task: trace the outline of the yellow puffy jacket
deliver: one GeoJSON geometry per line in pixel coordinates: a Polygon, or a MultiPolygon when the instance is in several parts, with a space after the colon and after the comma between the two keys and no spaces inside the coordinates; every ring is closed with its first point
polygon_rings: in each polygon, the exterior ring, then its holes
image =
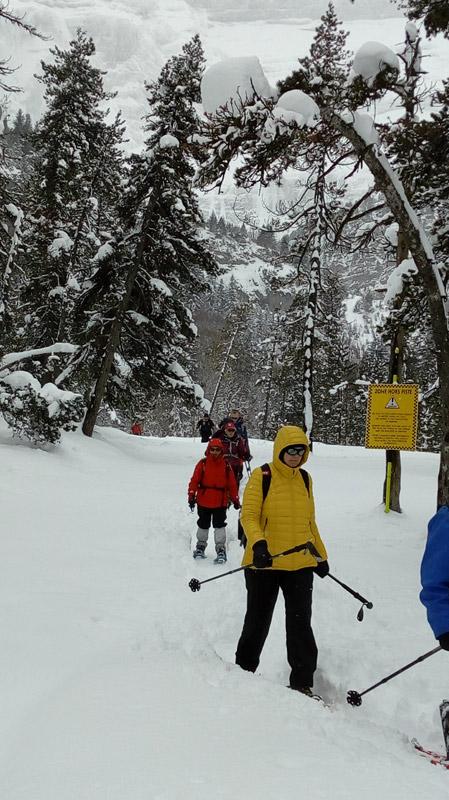
{"type": "MultiPolygon", "coordinates": [[[[313,543],[323,559],[327,560],[327,554],[315,521],[315,512],[311,479],[309,475],[309,493],[298,468],[292,469],[280,460],[279,455],[284,448],[296,444],[303,444],[307,447],[301,466],[305,463],[309,454],[309,444],[305,433],[297,426],[284,426],[279,431],[274,441],[273,460],[270,464],[271,474],[271,484],[266,498],[263,502],[262,483],[262,471],[260,467],[254,470],[245,489],[242,507],[241,521],[247,540],[242,565],[246,566],[252,563],[253,557],[252,545],[258,540],[266,539],[269,552],[273,554],[281,552],[301,543],[309,541],[313,543]]],[[[273,569],[293,570],[316,566],[317,560],[306,550],[273,560],[273,569]]]]}

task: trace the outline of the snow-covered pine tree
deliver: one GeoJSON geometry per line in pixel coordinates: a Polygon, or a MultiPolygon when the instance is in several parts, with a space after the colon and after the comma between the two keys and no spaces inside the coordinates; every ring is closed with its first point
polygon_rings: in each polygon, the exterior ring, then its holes
{"type": "Polygon", "coordinates": [[[315,351],[315,360],[319,365],[314,374],[314,397],[315,435],[318,440],[331,444],[361,444],[364,436],[364,423],[362,405],[359,401],[361,391],[355,382],[358,376],[357,361],[349,325],[346,319],[344,300],[345,294],[341,276],[330,270],[325,270],[323,275],[315,351]]]}
{"type": "Polygon", "coordinates": [[[404,9],[410,18],[416,20],[423,20],[426,32],[428,36],[434,36],[441,31],[447,38],[449,35],[449,0],[401,0],[400,7],[404,9]]]}
{"type": "MultiPolygon", "coordinates": [[[[95,44],[83,31],[79,30],[65,51],[57,47],[50,51],[55,59],[50,63],[42,62],[42,75],[37,78],[43,85],[47,108],[32,137],[36,151],[35,168],[29,182],[27,218],[24,236],[22,265],[27,278],[22,298],[25,311],[24,344],[27,348],[47,346],[59,341],[73,342],[76,338],[73,311],[82,286],[91,277],[92,262],[101,246],[105,246],[114,233],[115,225],[109,214],[111,199],[119,190],[122,157],[120,153],[123,129],[119,118],[108,125],[106,102],[112,95],[104,91],[103,72],[92,65],[91,59],[95,52],[95,44]]],[[[53,363],[48,376],[55,379],[61,366],[53,363]]]]}
{"type": "MultiPolygon", "coordinates": [[[[6,136],[8,129],[7,120],[5,116],[3,134],[0,138],[0,354],[8,351],[13,344],[17,325],[18,287],[19,281],[17,271],[18,250],[22,232],[23,213],[19,201],[19,193],[12,176],[18,172],[18,165],[13,163],[8,152],[8,144],[6,136]]],[[[44,38],[36,28],[9,8],[9,3],[0,0],[0,24],[11,24],[33,37],[44,38]]],[[[0,88],[6,97],[9,93],[19,91],[18,87],[10,84],[9,80],[15,71],[8,58],[0,60],[0,88]]],[[[27,121],[20,110],[16,116],[15,127],[20,124],[25,132],[27,121]]]]}
{"type": "MultiPolygon", "coordinates": [[[[0,146],[0,346],[0,409],[7,423],[16,435],[24,436],[36,443],[58,442],[62,430],[71,430],[81,417],[83,407],[81,397],[71,392],[64,392],[53,384],[42,386],[34,376],[17,368],[20,359],[4,355],[17,340],[17,328],[20,323],[19,314],[19,302],[22,274],[17,268],[23,213],[16,201],[23,198],[17,176],[28,148],[18,147],[10,154],[16,161],[11,170],[5,154],[5,148],[8,128],[5,124],[3,137],[0,146]]],[[[5,20],[32,35],[43,38],[35,28],[10,11],[6,3],[0,2],[0,21],[5,20]]],[[[31,128],[30,119],[18,111],[12,132],[17,134],[17,140],[26,138],[31,128]]],[[[0,86],[6,92],[14,90],[5,82],[5,78],[14,70],[3,60],[0,64],[0,86]]],[[[33,354],[28,352],[28,357],[32,360],[33,354]]]]}
{"type": "MultiPolygon", "coordinates": [[[[199,125],[195,105],[203,65],[197,36],[183,48],[182,54],[168,59],[157,80],[147,84],[149,110],[145,118],[146,141],[144,153],[131,159],[121,210],[121,238],[112,249],[105,263],[116,263],[116,276],[124,282],[116,292],[117,301],[104,320],[99,307],[91,321],[100,329],[101,354],[100,365],[83,426],[85,435],[91,435],[104,396],[115,406],[130,408],[136,401],[142,406],[150,403],[155,396],[175,391],[184,396],[187,403],[201,400],[201,390],[186,371],[190,343],[197,333],[188,304],[193,297],[208,286],[209,277],[215,270],[215,263],[201,237],[202,220],[193,186],[194,173],[190,145],[199,125]]],[[[92,297],[96,293],[93,278],[92,297]]]]}
{"type": "Polygon", "coordinates": [[[321,20],[315,31],[308,55],[298,60],[300,66],[286,78],[279,82],[279,87],[282,93],[294,89],[298,89],[308,92],[310,85],[315,86],[317,100],[321,103],[341,103],[341,89],[348,77],[350,53],[347,49],[348,32],[344,31],[336,14],[333,3],[329,2],[326,12],[321,16],[321,20]]]}

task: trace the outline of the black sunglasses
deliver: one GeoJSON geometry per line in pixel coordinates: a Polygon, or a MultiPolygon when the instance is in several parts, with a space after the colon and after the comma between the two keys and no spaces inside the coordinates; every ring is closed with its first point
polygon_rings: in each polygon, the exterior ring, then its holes
{"type": "Polygon", "coordinates": [[[285,451],[288,455],[302,455],[305,451],[306,450],[305,446],[301,445],[296,445],[298,446],[291,446],[286,448],[285,451]]]}

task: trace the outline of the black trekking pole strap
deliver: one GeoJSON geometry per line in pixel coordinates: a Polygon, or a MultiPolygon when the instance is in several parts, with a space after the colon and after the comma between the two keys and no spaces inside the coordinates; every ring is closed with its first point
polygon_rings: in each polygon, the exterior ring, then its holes
{"type": "Polygon", "coordinates": [[[413,661],[389,675],[367,689],[360,693],[354,690],[347,691],[347,702],[351,705],[358,707],[362,704],[362,696],[394,678],[395,677],[438,652],[443,648],[439,646],[422,655],[413,661]]]}
{"type": "MultiPolygon", "coordinates": [[[[200,591],[201,585],[235,573],[254,566],[253,561],[251,563],[212,577],[201,581],[195,578],[190,580],[188,585],[192,592],[200,591]]],[[[310,543],[306,541],[306,543],[298,545],[280,553],[272,555],[271,558],[273,559],[288,555],[303,550],[309,550],[310,543]]]]}

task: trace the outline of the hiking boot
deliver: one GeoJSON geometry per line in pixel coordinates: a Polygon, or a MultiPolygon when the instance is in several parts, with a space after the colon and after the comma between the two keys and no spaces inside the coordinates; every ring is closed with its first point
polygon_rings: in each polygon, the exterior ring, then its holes
{"type": "Polygon", "coordinates": [[[214,563],[217,564],[222,564],[226,563],[227,559],[226,553],[225,549],[221,548],[217,550],[217,554],[215,560],[214,558],[214,563]]]}
{"type": "Polygon", "coordinates": [[[199,558],[206,558],[205,551],[205,545],[198,543],[197,544],[195,549],[193,552],[193,557],[194,559],[199,558]]]}

